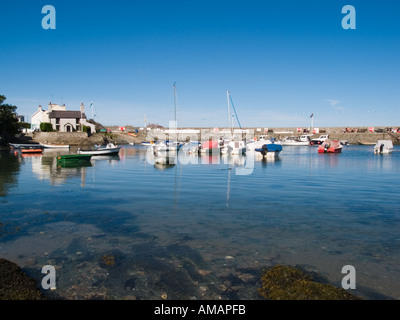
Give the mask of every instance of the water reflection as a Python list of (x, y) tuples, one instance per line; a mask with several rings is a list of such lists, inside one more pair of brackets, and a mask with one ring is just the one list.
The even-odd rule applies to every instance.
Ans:
[(17, 184), (17, 178), (20, 168), (20, 159), (16, 156), (8, 151), (0, 151), (0, 196), (4, 196), (7, 195), (7, 192), (10, 187)]
[(44, 153), (42, 156), (32, 157), (28, 160), (31, 161), (32, 171), (36, 176), (39, 180), (49, 180), (51, 185), (57, 185), (65, 183), (69, 179), (78, 177), (81, 181), (81, 186), (85, 186), (86, 182), (87, 167), (93, 166), (90, 162), (86, 164), (76, 164), (74, 163), (61, 165), (57, 164), (57, 159), (54, 153), (50, 152), (51, 153)]

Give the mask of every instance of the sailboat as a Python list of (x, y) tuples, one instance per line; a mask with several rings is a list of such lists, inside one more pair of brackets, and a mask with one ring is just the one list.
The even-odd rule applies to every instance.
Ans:
[[(177, 153), (183, 145), (177, 141), (166, 140), (164, 141), (158, 142), (151, 145), (152, 146), (155, 158), (155, 162), (159, 164), (172, 164), (176, 163), (175, 158), (177, 157)], [(173, 84), (174, 100), (174, 128), (177, 129), (176, 106), (176, 83)]]
[(241, 130), (241, 126), (235, 109), (231, 98), (229, 90), (227, 90), (227, 96), (228, 114), (228, 118), (231, 128), (231, 137), (229, 141), (224, 143), (221, 149), (221, 153), (224, 154), (237, 155), (241, 155), (246, 153), (246, 142), (242, 140), (236, 140), (233, 133), (233, 115), (230, 110), (230, 105), (232, 105), (233, 110), (239, 125), (239, 126)]

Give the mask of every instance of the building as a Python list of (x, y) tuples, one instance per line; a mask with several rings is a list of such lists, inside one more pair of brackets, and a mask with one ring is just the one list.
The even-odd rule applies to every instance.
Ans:
[(31, 116), (31, 125), (33, 130), (40, 130), (40, 123), (51, 123), (54, 130), (61, 132), (69, 132), (82, 131), (83, 126), (86, 126), (89, 133), (95, 132), (95, 125), (87, 122), (87, 118), (84, 109), (83, 102), (81, 105), (79, 111), (67, 110), (65, 104), (61, 106), (57, 104), (53, 104), (50, 102), (48, 106), (48, 110), (43, 110), (41, 105), (38, 106), (38, 110)]

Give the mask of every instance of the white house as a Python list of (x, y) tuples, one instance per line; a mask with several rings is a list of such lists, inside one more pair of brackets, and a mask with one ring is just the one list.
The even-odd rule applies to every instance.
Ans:
[(38, 110), (31, 116), (31, 127), (34, 131), (35, 129), (40, 130), (40, 124), (46, 122), (52, 124), (54, 130), (61, 132), (67, 132), (82, 131), (82, 126), (88, 127), (89, 132), (95, 132), (95, 125), (87, 122), (86, 115), (84, 111), (84, 106), (82, 102), (81, 106), (79, 111), (73, 111), (67, 110), (65, 104), (61, 106), (57, 104), (53, 104), (50, 102), (48, 106), (48, 110), (43, 110), (41, 105), (38, 106)]

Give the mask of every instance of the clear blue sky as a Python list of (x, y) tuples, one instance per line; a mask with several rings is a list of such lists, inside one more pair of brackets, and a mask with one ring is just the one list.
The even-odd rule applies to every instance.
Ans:
[[(0, 93), (7, 97), (6, 102), (16, 105), (20, 114), (30, 116), (40, 103), (46, 109), (49, 102), (65, 103), (68, 109), (78, 110), (81, 101), (87, 106), (94, 101), (97, 121), (106, 124), (143, 126), (145, 113), (148, 121), (165, 125), (174, 118), (173, 85), (176, 81), (178, 104), (178, 121), (181, 126), (226, 126), (228, 122), (226, 92), (229, 88), (242, 126), (272, 127), (277, 126), (306, 127), (310, 125), (310, 114), (314, 113), (314, 126), (400, 126), (400, 1), (337, 0), (237, 1), (213, 0), (139, 1), (15, 0), (1, 2), (0, 37)], [(348, 3), (356, 8), (356, 30), (343, 30), (341, 8)], [(49, 4), (56, 8), (56, 30), (42, 29), (42, 7)]]

